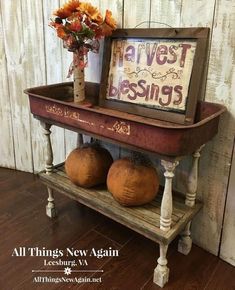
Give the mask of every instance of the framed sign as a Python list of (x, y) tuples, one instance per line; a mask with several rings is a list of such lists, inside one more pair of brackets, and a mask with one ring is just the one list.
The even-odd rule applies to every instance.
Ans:
[(159, 29), (120, 29), (115, 31), (111, 37), (105, 39), (102, 77), (100, 89), (100, 105), (106, 107), (152, 118), (183, 124), (193, 124), (197, 100), (202, 99), (204, 92), (204, 74), (207, 61), (207, 48), (209, 33), (209, 28), (181, 28), (179, 29), (169, 28)]

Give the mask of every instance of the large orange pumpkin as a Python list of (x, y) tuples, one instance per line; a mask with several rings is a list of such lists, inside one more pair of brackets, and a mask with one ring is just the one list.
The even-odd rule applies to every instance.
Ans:
[(67, 158), (65, 164), (65, 169), (68, 176), (71, 181), (75, 184), (79, 186), (88, 188), (100, 184), (105, 183), (107, 176), (108, 171), (113, 161), (112, 157), (108, 150), (99, 146), (90, 146), (82, 148), (78, 148), (72, 151)]
[(107, 181), (107, 185), (108, 189), (112, 194), (115, 199), (121, 204), (125, 206), (135, 206), (144, 204), (149, 202), (154, 199), (157, 194), (159, 187), (159, 179), (156, 170), (153, 166), (140, 164), (135, 164), (131, 159), (127, 158), (123, 158), (118, 160), (113, 163), (108, 173)]

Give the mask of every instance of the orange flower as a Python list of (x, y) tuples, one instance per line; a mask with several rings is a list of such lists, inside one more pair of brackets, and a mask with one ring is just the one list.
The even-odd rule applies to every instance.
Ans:
[[(90, 3), (84, 2), (80, 2), (80, 0), (67, 0), (67, 2), (53, 13), (55, 15), (49, 25), (54, 28), (56, 32), (58, 37), (62, 39), (64, 48), (68, 49), (69, 51), (74, 52), (79, 51), (79, 55), (87, 56), (88, 51), (98, 52), (99, 48), (99, 41), (102, 37), (111, 35), (113, 31), (117, 25), (115, 20), (113, 19), (111, 11), (107, 10), (104, 19), (99, 11), (99, 10)], [(87, 61), (83, 61), (76, 64), (80, 67), (84, 67)]]
[(92, 20), (98, 24), (99, 25), (103, 23), (103, 19), (102, 15), (98, 12), (97, 14), (92, 17)]
[(72, 13), (75, 12), (78, 7), (79, 7), (80, 3), (78, 0), (70, 0), (70, 1), (66, 3), (60, 8), (56, 10), (53, 14), (59, 17), (59, 18), (64, 19), (70, 16), (71, 16)]
[(78, 20), (71, 22), (69, 26), (69, 29), (72, 31), (77, 32), (81, 31), (82, 27), (81, 22)]
[(57, 9), (53, 14), (56, 16), (60, 17), (58, 18), (64, 19), (68, 17), (72, 14), (71, 10), (67, 9), (66, 9), (62, 7), (62, 8)]
[(108, 10), (106, 10), (105, 21), (113, 30), (116, 29), (117, 25), (117, 24), (113, 17), (112, 16), (112, 12)]
[(57, 30), (57, 36), (62, 39), (64, 39), (68, 36), (67, 35), (65, 31), (63, 26), (59, 26), (61, 27), (57, 27), (56, 32)]
[(83, 17), (80, 12), (76, 11), (78, 12), (71, 13), (73, 14), (66, 19), (70, 22), (78, 20), (82, 21)]
[(63, 8), (72, 11), (70, 12), (75, 12), (78, 7), (79, 7), (80, 3), (80, 1), (78, 0), (70, 0), (70, 1), (64, 4), (63, 7)]
[[(112, 33), (113, 29), (108, 25), (107, 24), (105, 21), (101, 26), (102, 32), (102, 36), (110, 36)], [(101, 35), (98, 35), (98, 39), (100, 36)]]
[(77, 10), (81, 10), (80, 11), (85, 13), (88, 16), (94, 21), (98, 24), (101, 24), (103, 22), (103, 18), (102, 16), (96, 7), (92, 6), (90, 3), (82, 2), (84, 3), (80, 3), (80, 5), (77, 9)]

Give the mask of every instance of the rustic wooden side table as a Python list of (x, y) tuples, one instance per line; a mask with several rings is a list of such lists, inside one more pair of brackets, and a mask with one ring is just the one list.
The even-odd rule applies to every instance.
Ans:
[[(38, 174), (42, 182), (46, 184), (49, 196), (46, 211), (47, 215), (52, 218), (56, 215), (56, 211), (53, 194), (54, 189), (126, 226), (152, 240), (160, 244), (160, 253), (154, 273), (153, 281), (162, 288), (166, 284), (169, 278), (169, 270), (166, 257), (168, 246), (177, 235), (181, 235), (178, 245), (178, 251), (186, 255), (191, 251), (192, 241), (190, 234), (190, 228), (192, 219), (202, 207), (202, 203), (196, 199), (198, 176), (198, 163), (202, 147), (217, 133), (220, 115), (225, 111), (225, 107), (215, 104), (203, 102), (198, 104), (195, 124), (188, 126), (179, 125), (116, 111), (95, 106), (91, 108), (85, 108), (71, 102), (72, 90), (72, 83), (63, 83), (61, 84), (32, 88), (25, 91), (29, 96), (31, 111), (35, 118), (40, 120), (43, 130), (47, 151), (45, 171)], [(79, 133), (89, 135), (95, 138), (117, 144), (137, 151), (146, 152), (160, 158), (164, 169), (165, 185), (162, 191), (152, 203), (142, 206), (128, 208), (120, 206), (105, 188), (100, 187), (89, 189), (81, 188), (71, 183), (65, 173), (63, 164), (53, 166), (53, 155), (50, 137), (52, 125), (56, 125)], [(193, 156), (192, 166), (188, 179), (188, 190), (186, 195), (173, 193), (172, 188), (172, 182), (175, 170), (181, 159), (188, 154)], [(86, 94), (94, 101), (97, 96), (98, 89), (97, 84), (88, 83)]]

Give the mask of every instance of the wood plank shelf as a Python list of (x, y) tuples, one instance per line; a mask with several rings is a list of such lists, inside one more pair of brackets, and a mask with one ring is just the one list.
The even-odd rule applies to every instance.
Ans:
[(135, 231), (156, 242), (162, 242), (168, 244), (183, 230), (186, 225), (200, 209), (203, 206), (201, 202), (197, 201), (194, 207), (185, 206), (185, 197), (178, 193), (173, 193), (173, 202), (172, 225), (169, 231), (164, 231), (160, 229), (160, 213), (162, 196), (162, 192), (160, 192), (155, 200), (150, 203), (143, 206), (131, 207), (125, 207), (116, 202), (106, 188), (101, 186), (90, 189), (79, 187), (73, 184), (68, 178), (64, 170), (63, 164), (55, 167), (52, 173), (48, 174), (44, 171), (39, 174), (40, 180), (48, 186), (87, 206), (124, 225)]

